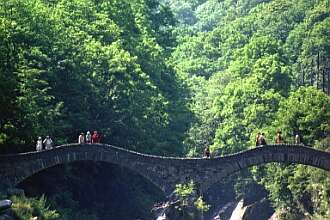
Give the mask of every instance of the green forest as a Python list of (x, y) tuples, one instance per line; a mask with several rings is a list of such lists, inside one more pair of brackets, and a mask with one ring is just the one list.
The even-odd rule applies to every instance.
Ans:
[[(34, 151), (38, 136), (50, 135), (56, 145), (76, 142), (80, 132), (97, 130), (101, 134), (102, 142), (144, 153), (165, 156), (201, 157), (204, 147), (209, 146), (213, 155), (222, 156), (255, 147), (255, 139), (258, 132), (264, 132), (268, 143), (273, 143), (277, 131), (281, 131), (286, 143), (292, 143), (295, 135), (299, 134), (304, 144), (325, 151), (330, 151), (330, 0), (324, 0), (91, 0), (0, 0), (0, 154)], [(275, 211), (281, 212), (281, 219), (294, 220), (303, 215), (315, 220), (330, 219), (330, 172), (301, 165), (271, 163), (253, 168), (229, 177), (237, 197), (250, 193), (249, 186), (258, 185), (264, 188)], [(46, 220), (51, 219), (109, 219), (91, 212), (79, 212), (77, 201), (73, 200), (68, 188), (64, 187), (62, 197), (70, 202), (71, 208), (57, 207), (56, 198), (12, 198), (20, 205), (16, 206), (18, 219), (29, 219), (33, 213)], [(73, 175), (78, 182), (80, 173), (71, 171), (78, 168), (65, 166), (66, 175)], [(141, 183), (135, 191), (143, 191), (147, 183)], [(134, 202), (149, 204), (152, 198)], [(101, 168), (97, 165), (91, 172), (99, 173)], [(115, 174), (122, 171), (111, 168)], [(127, 186), (131, 180), (125, 176)], [(121, 216), (122, 220), (132, 218)]]

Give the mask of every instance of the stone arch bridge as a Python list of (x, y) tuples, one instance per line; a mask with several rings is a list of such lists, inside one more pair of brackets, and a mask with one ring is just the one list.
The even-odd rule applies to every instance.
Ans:
[(54, 149), (38, 152), (33, 152), (10, 155), (0, 155), (0, 182), (5, 183), (7, 187), (13, 187), (27, 178), (41, 171), (53, 166), (78, 161), (100, 161), (115, 164), (129, 169), (137, 173), (146, 178), (168, 195), (172, 191), (177, 183), (181, 183), (193, 180), (198, 183), (202, 191), (206, 190), (211, 186), (230, 174), (240, 170), (251, 166), (273, 162), (295, 163), (307, 165), (330, 171), (330, 153), (299, 145), (270, 145), (247, 150), (234, 154), (210, 159), (196, 158), (181, 158), (156, 156), (143, 154), (109, 145), (103, 144), (69, 144), (56, 147)]

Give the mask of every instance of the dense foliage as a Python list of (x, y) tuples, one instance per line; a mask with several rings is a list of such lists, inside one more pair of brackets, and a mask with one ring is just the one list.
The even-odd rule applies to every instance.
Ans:
[[(28, 150), (21, 147), (32, 146), (38, 136), (52, 135), (57, 144), (75, 141), (80, 131), (97, 130), (101, 132), (103, 141), (141, 151), (162, 154), (182, 154), (182, 137), (188, 123), (185, 119), (189, 114), (183, 102), (178, 97), (185, 94), (185, 90), (174, 73), (173, 69), (165, 63), (174, 42), (170, 31), (174, 21), (170, 11), (153, 0), (139, 1), (98, 1), (90, 0), (60, 1), (29, 1), (12, 0), (2, 2), (0, 7), (1, 49), (1, 95), (0, 142), (2, 151)], [(4, 149), (10, 147), (16, 146), (16, 149)]]
[[(39, 198), (28, 198), (22, 195), (14, 195), (16, 196), (11, 196), (10, 199), (13, 203), (12, 208), (12, 215), (15, 219), (20, 220), (32, 219), (36, 218), (44, 220), (56, 220), (60, 217), (59, 213), (54, 210), (51, 209), (48, 204), (44, 195), (43, 195)], [(0, 194), (0, 199), (8, 199), (4, 194)], [(2, 215), (3, 213), (3, 209), (1, 213)]]
[[(303, 144), (330, 151), (330, 72), (330, 4), (328, 0), (152, 0), (71, 0), (9, 0), (0, 3), (0, 152), (27, 151), (33, 149), (37, 136), (51, 135), (57, 144), (75, 141), (80, 132), (90, 130), (100, 130), (104, 142), (154, 154), (200, 156), (205, 146), (210, 146), (213, 154), (223, 155), (247, 149), (254, 145), (257, 132), (263, 131), (268, 142), (273, 142), (276, 131), (281, 130), (286, 142), (291, 142), (296, 134), (300, 134)], [(251, 185), (258, 183), (264, 186), (275, 209), (283, 211), (283, 218), (291, 219), (302, 214), (321, 219), (330, 218), (329, 201), (330, 196), (329, 173), (304, 166), (270, 164), (239, 173), (235, 190), (240, 193), (249, 186), (240, 180), (246, 178)]]
[[(281, 130), (286, 142), (293, 142), (295, 134), (299, 134), (303, 143), (329, 151), (330, 118), (329, 77), (329, 54), (330, 6), (328, 1), (243, 0), (235, 1), (227, 0), (223, 1), (211, 0), (189, 1), (169, 0), (164, 2), (170, 6), (179, 22), (175, 30), (179, 44), (172, 54), (171, 61), (178, 75), (183, 79), (190, 89), (189, 106), (196, 117), (187, 134), (185, 144), (188, 156), (199, 156), (205, 146), (211, 146), (213, 153), (222, 155), (239, 151), (254, 146), (257, 132), (264, 132), (268, 143), (273, 143), (277, 131)], [(328, 174), (318, 170), (301, 166), (272, 164), (253, 169), (252, 176), (268, 190), (270, 199), (275, 209), (283, 211), (282, 218), (292, 219), (303, 214), (319, 218), (329, 218), (329, 195)], [(246, 190), (247, 185), (242, 180), (254, 181), (247, 173), (242, 173), (236, 184), (238, 194)]]
[(202, 197), (203, 196), (198, 196), (197, 189), (193, 181), (190, 182), (186, 184), (177, 184), (174, 192), (178, 200), (175, 202), (177, 203), (175, 207), (176, 208), (179, 215), (174, 218), (173, 217), (170, 219), (184, 220), (195, 219), (193, 220), (203, 219), (203, 212), (205, 212), (209, 210), (210, 206), (206, 204)]

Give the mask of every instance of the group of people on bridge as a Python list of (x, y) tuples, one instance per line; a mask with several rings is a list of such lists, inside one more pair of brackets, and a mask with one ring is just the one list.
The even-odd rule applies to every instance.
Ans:
[[(267, 145), (266, 139), (265, 138), (265, 134), (260, 132), (258, 132), (256, 138), (256, 147)], [(281, 131), (278, 131), (275, 138), (275, 144), (282, 144), (284, 143), (284, 139)], [(297, 144), (301, 144), (301, 139), (299, 134), (296, 134), (294, 139), (294, 143)]]
[[(268, 145), (267, 144), (265, 136), (265, 133), (258, 132), (256, 136), (255, 145), (257, 147)], [(275, 138), (275, 144), (282, 144), (284, 143), (284, 139), (281, 131), (278, 131)], [(203, 158), (211, 158), (211, 152), (209, 146), (206, 146), (204, 149), (203, 154)], [(301, 139), (299, 134), (296, 134), (294, 139), (294, 143), (297, 144), (301, 144)]]
[(48, 150), (52, 149), (53, 147), (53, 140), (49, 137), (51, 136), (46, 136), (46, 137), (43, 141), (41, 136), (39, 136), (36, 144), (36, 151), (42, 151), (43, 149)]
[[(81, 144), (85, 144), (85, 143), (89, 144), (96, 143), (100, 143), (101, 139), (101, 138), (100, 134), (96, 131), (94, 131), (92, 135), (90, 131), (87, 131), (86, 135), (83, 134), (85, 133), (80, 133), (79, 137), (78, 138), (78, 143)], [(46, 136), (46, 137), (43, 141), (41, 136), (39, 136), (36, 143), (36, 151), (48, 150), (53, 149), (54, 145), (54, 143), (50, 136)]]
[[(83, 132), (79, 134), (78, 140), (78, 144), (85, 144), (100, 143), (101, 137), (98, 133), (97, 131), (94, 131), (92, 135), (90, 131), (87, 131), (86, 136)], [(36, 147), (36, 151), (42, 151), (43, 149), (48, 150), (53, 148), (53, 142), (50, 136), (46, 136), (46, 137), (42, 142), (42, 137), (39, 136), (37, 142)], [(255, 143), (256, 147), (263, 146), (267, 145), (267, 144), (264, 133), (258, 132), (256, 136), (256, 140)], [(275, 144), (282, 144), (284, 143), (284, 139), (282, 136), (282, 132), (278, 131), (275, 138)], [(203, 158), (210, 158), (211, 156), (211, 152), (209, 146), (205, 146), (203, 154)], [(299, 135), (297, 133), (295, 136), (295, 144), (301, 144), (301, 140)]]
[(86, 135), (85, 136), (83, 132), (81, 133), (80, 134), (78, 138), (78, 142), (79, 144), (83, 144), (88, 143), (86, 144), (96, 143), (100, 143), (101, 139), (100, 133), (99, 135), (97, 131), (92, 132), (94, 133), (92, 135), (90, 131), (87, 131)]

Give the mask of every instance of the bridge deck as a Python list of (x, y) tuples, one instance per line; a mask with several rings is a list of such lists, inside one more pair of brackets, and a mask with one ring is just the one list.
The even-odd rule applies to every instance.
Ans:
[(206, 188), (232, 173), (251, 166), (272, 162), (297, 163), (317, 167), (325, 170), (330, 171), (330, 152), (323, 151), (300, 145), (269, 145), (255, 148), (229, 155), (215, 157), (211, 159), (199, 158), (183, 158), (159, 156), (144, 154), (113, 146), (104, 144), (68, 144), (56, 147), (51, 150), (46, 150), (39, 152), (31, 152), (0, 156), (0, 180), (4, 179), (11, 185), (15, 185), (30, 176), (47, 168), (61, 164), (70, 163), (76, 161), (100, 161), (107, 162), (128, 168), (140, 174), (165, 191), (168, 188), (173, 188), (177, 183), (186, 181), (192, 179), (199, 183), (204, 184)]

